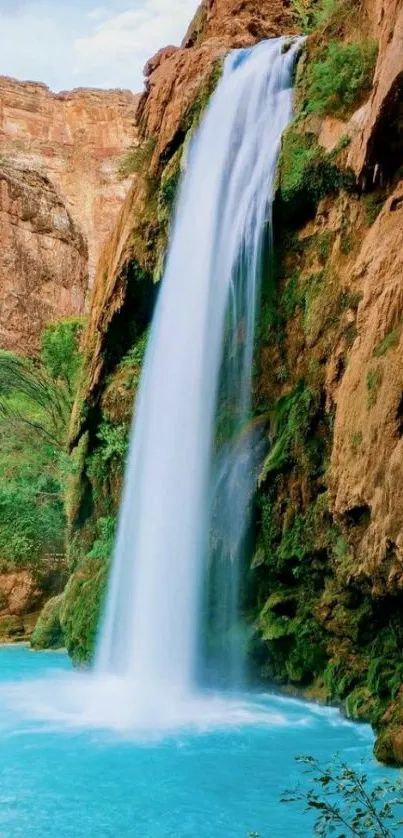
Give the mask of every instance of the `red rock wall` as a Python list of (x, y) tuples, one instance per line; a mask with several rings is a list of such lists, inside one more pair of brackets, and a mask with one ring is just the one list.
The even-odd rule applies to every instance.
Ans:
[(83, 313), (88, 287), (92, 282), (99, 256), (113, 228), (129, 187), (130, 180), (120, 181), (118, 175), (119, 162), (136, 139), (135, 114), (138, 98), (128, 91), (77, 90), (70, 93), (53, 94), (45, 85), (0, 77), (0, 347), (28, 353), (35, 350), (44, 325), (50, 320)]

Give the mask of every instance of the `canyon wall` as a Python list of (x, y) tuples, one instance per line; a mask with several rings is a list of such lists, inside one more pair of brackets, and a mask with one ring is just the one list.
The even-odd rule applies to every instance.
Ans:
[(403, 302), (400, 286), (403, 258), (401, 243), (403, 142), (401, 130), (402, 8), (395, 0), (341, 0), (330, 8), (311, 1), (294, 8), (282, 3), (227, 0), (204, 0), (180, 48), (167, 47), (151, 59), (146, 69), (146, 90), (138, 105), (139, 151), (133, 182), (97, 270), (85, 343), (85, 365), (71, 425), (71, 450), (77, 464), (77, 478), (69, 509), (71, 579), (56, 610), (70, 654), (79, 661), (92, 654), (96, 624), (107, 577), (128, 441), (132, 400), (137, 388), (158, 279), (161, 274), (184, 150), (220, 75), (223, 56), (230, 47), (249, 46), (264, 37), (293, 34), (305, 27), (309, 34), (296, 77), (296, 117), (283, 139), (275, 204), (275, 269), (264, 277), (254, 385), (254, 412), (267, 422), (270, 453), (261, 466), (253, 511), (255, 542), (247, 583), (247, 613), (252, 614), (250, 655), (257, 677), (343, 706), (350, 717), (370, 720), (378, 734), (377, 755), (387, 762), (403, 762), (403, 688), (402, 486)]
[(120, 180), (118, 174), (119, 165), (128, 150), (136, 141), (135, 115), (138, 97), (128, 91), (79, 90), (54, 95), (45, 85), (20, 81), (1, 76), (0, 81), (0, 176), (1, 180), (0, 273), (2, 304), (0, 312), (0, 343), (3, 348), (30, 351), (36, 348), (41, 330), (46, 321), (83, 312), (88, 285), (92, 283), (98, 258), (115, 222), (129, 187), (129, 180)]

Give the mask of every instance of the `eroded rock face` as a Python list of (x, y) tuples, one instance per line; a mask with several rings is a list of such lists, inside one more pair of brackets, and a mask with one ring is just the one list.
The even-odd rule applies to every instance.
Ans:
[(383, 576), (384, 585), (403, 587), (403, 485), (402, 474), (403, 452), (403, 331), (402, 327), (403, 297), (402, 275), (403, 269), (403, 181), (396, 188), (366, 237), (351, 274), (351, 286), (362, 293), (356, 324), (357, 337), (351, 350), (347, 367), (336, 396), (337, 408), (331, 470), (331, 486), (335, 513), (340, 516), (366, 514), (369, 522), (358, 548), (359, 563), (376, 585)]
[(91, 282), (102, 247), (113, 227), (129, 186), (128, 182), (120, 182), (117, 173), (120, 160), (136, 139), (135, 118), (138, 97), (129, 91), (80, 89), (70, 92), (54, 94), (45, 85), (20, 81), (0, 76), (0, 157), (19, 163), (45, 174), (57, 189), (75, 223), (87, 240), (89, 255), (89, 276)]
[(88, 254), (86, 242), (55, 188), (47, 177), (17, 164), (10, 164), (0, 161), (0, 346), (4, 349), (27, 352), (35, 351), (39, 337), (46, 323), (64, 316), (72, 316), (83, 312), (88, 280)]
[(370, 18), (374, 34), (379, 40), (379, 52), (372, 93), (366, 108), (360, 131), (353, 141), (349, 157), (349, 163), (359, 177), (375, 180), (389, 175), (400, 163), (403, 134), (402, 124), (403, 116), (403, 10), (400, 0), (368, 0), (365, 4)]
[(51, 570), (39, 579), (32, 570), (27, 568), (12, 570), (3, 570), (0, 574), (0, 643), (22, 640), (26, 641), (30, 638), (35, 627), (42, 606), (53, 590), (60, 588), (61, 582), (60, 575), (57, 570)]

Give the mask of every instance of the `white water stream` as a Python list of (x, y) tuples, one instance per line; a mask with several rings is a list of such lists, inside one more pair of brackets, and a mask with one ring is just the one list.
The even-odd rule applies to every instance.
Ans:
[[(209, 541), (214, 506), (221, 553), (216, 561), (226, 569), (215, 574), (222, 587), (216, 594), (213, 623), (217, 632), (230, 632), (236, 617), (239, 554), (247, 519), (249, 487), (240, 474), (246, 451), (240, 452), (239, 437), (249, 415), (254, 331), (259, 298), (262, 250), (271, 235), (271, 208), (281, 135), (290, 120), (292, 108), (292, 78), (297, 42), (285, 52), (283, 38), (261, 43), (253, 49), (233, 52), (226, 60), (224, 74), (191, 147), (177, 207), (165, 273), (152, 328), (139, 395), (137, 399), (116, 548), (96, 662), (97, 675), (120, 675), (144, 705), (151, 702), (155, 711), (193, 692), (199, 661), (203, 584), (208, 563)], [(229, 412), (229, 429), (220, 445), (215, 443), (216, 415), (224, 410)]]

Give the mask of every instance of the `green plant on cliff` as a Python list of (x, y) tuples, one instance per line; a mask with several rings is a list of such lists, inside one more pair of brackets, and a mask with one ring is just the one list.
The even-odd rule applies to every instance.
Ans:
[(304, 34), (310, 34), (329, 25), (337, 23), (347, 15), (351, 14), (352, 6), (356, 5), (350, 0), (292, 0), (292, 13), (295, 20), (301, 30)]
[(118, 174), (119, 178), (123, 180), (134, 174), (140, 174), (148, 171), (156, 146), (156, 138), (150, 137), (137, 145), (132, 146), (123, 157), (119, 165)]
[(300, 456), (310, 463), (310, 468), (315, 469), (314, 458), (314, 453), (307, 444), (306, 445), (312, 418), (315, 413), (317, 399), (316, 395), (306, 386), (305, 381), (301, 379), (290, 394), (280, 398), (271, 412), (271, 421), (272, 447), (262, 467), (258, 482), (263, 484), (269, 474), (281, 470), (287, 463)]
[(373, 782), (364, 771), (351, 768), (336, 755), (329, 766), (322, 766), (318, 760), (311, 756), (302, 756), (297, 758), (297, 763), (302, 766), (309, 783), (284, 792), (281, 798), (281, 803), (302, 804), (304, 812), (309, 812), (317, 815), (313, 834), (325, 837), (333, 835), (342, 838), (353, 836), (360, 838), (397, 838), (402, 822), (399, 816), (399, 811), (403, 806), (403, 781), (401, 776), (394, 780), (386, 778), (380, 781)]
[(372, 408), (376, 404), (378, 396), (378, 392), (381, 382), (381, 371), (378, 369), (371, 369), (367, 374), (367, 378), (366, 382), (367, 388), (367, 405), (368, 409)]
[(322, 115), (330, 114), (342, 117), (348, 115), (359, 100), (369, 92), (371, 88), (378, 50), (377, 42), (370, 40), (365, 40), (352, 43), (341, 43), (337, 41), (330, 41), (318, 59), (310, 64), (308, 73), (309, 79), (306, 96), (308, 112), (318, 113)]
[(400, 322), (397, 327), (391, 330), (385, 337), (375, 348), (373, 352), (373, 355), (378, 358), (386, 354), (390, 349), (394, 349), (399, 345), (402, 328), (402, 322)]
[(223, 61), (219, 58), (214, 61), (208, 74), (202, 80), (195, 97), (186, 112), (184, 120), (184, 127), (185, 131), (194, 130), (199, 125), (201, 118), (209, 103), (211, 97), (215, 90), (222, 75), (223, 67)]
[(339, 168), (337, 161), (337, 153), (333, 152), (329, 154), (319, 146), (315, 135), (302, 129), (298, 123), (293, 123), (283, 135), (279, 164), (278, 187), (278, 198), (288, 223), (293, 222), (298, 222), (313, 213), (319, 201), (326, 196), (333, 194), (343, 187), (349, 188), (352, 184), (351, 174)]

